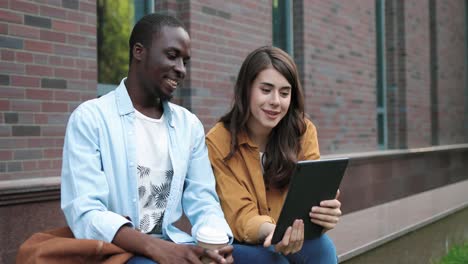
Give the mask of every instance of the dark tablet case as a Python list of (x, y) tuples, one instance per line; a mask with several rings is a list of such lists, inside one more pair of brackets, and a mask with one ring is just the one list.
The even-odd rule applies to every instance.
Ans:
[(295, 219), (303, 219), (304, 225), (304, 240), (312, 239), (321, 235), (323, 227), (315, 224), (310, 221), (309, 213), (312, 207), (319, 205), (320, 201), (334, 199), (347, 166), (349, 158), (338, 158), (336, 159), (330, 159), (306, 161), (299, 161), (296, 166), (291, 182), (288, 193), (278, 220), (272, 240), (272, 244), (278, 243), (282, 238), (287, 228), (292, 225)]

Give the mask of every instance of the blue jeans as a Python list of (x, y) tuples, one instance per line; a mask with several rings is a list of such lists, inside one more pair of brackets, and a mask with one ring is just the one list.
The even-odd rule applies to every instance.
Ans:
[(126, 263), (127, 264), (157, 264), (157, 263), (150, 259), (142, 256), (133, 256), (133, 257), (129, 259)]
[(328, 264), (337, 264), (337, 256), (335, 246), (329, 237), (325, 234), (315, 239), (304, 241), (303, 247), (299, 252), (285, 256), (274, 251), (274, 247), (264, 248), (263, 245), (238, 244), (234, 244), (234, 250), (233, 255), (235, 263), (305, 263)]

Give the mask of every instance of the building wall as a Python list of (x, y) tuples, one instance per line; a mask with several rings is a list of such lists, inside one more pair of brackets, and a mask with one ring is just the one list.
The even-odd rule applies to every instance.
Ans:
[(221, 116), (228, 111), (232, 101), (234, 83), (243, 60), (249, 52), (263, 45), (271, 45), (272, 41), (272, 8), (271, 1), (235, 1), (195, 0), (190, 2), (190, 32), (192, 39), (192, 58), (190, 64), (190, 81), (189, 85), (191, 98), (190, 109), (202, 120), (206, 130), (210, 129)]
[(248, 53), (258, 47), (272, 44), (272, 4), (270, 0), (254, 1), (244, 1), (188, 0), (165, 0), (156, 2), (155, 9), (174, 15), (183, 21), (191, 36), (192, 57), (188, 65), (188, 74), (183, 86), (176, 92), (174, 100), (195, 113), (202, 121), (207, 132), (212, 127), (222, 115), (228, 111), (232, 101), (234, 84), (242, 62)]
[[(0, 6), (0, 180), (48, 176), (59, 176), (64, 132), (69, 113), (80, 103), (96, 96), (97, 73), (96, 60), (96, 2), (91, 0), (44, 0), (35, 2), (14, 0), (3, 0)], [(433, 1), (436, 11), (435, 26), (431, 32), (430, 1), (386, 0), (387, 99), (389, 148), (399, 148), (431, 146), (435, 134), (439, 145), (467, 142), (468, 129), (466, 125), (468, 104), (466, 88), (466, 0)], [(322, 154), (358, 152), (377, 149), (376, 104), (376, 56), (375, 1), (304, 0), (293, 2), (294, 32), (294, 56), (300, 71), (306, 98), (306, 112), (317, 126)], [(189, 64), (187, 78), (182, 88), (177, 90), (175, 100), (198, 115), (207, 130), (228, 110), (232, 99), (234, 82), (241, 64), (248, 52), (260, 46), (272, 43), (272, 0), (253, 1), (177, 0), (155, 1), (156, 11), (175, 14), (184, 21), (192, 37), (192, 60)]]
[(60, 175), (62, 147), (66, 123), (70, 112), (81, 102), (96, 96), (96, 6), (94, 0), (84, 1), (26, 1), (4, 0), (0, 2), (0, 54), (1, 58), (0, 69), (0, 180)]
[(467, 119), (463, 118), (465, 110), (468, 106), (466, 104), (467, 88), (466, 65), (466, 53), (467, 29), (465, 23), (466, 15), (467, 16), (465, 7), (466, 1), (460, 1), (452, 0), (450, 1), (436, 1), (437, 19), (436, 23), (437, 35), (437, 55), (438, 59), (437, 70), (438, 89), (437, 93), (438, 101), (437, 109), (439, 126), (438, 125), (439, 144), (453, 144), (467, 141), (466, 135), (468, 135), (466, 124)]
[(405, 45), (404, 56), (406, 67), (405, 76), (406, 82), (406, 104), (405, 108), (407, 124), (406, 128), (407, 138), (407, 147), (411, 148), (416, 147), (425, 147), (431, 145), (431, 135), (430, 80), (430, 46), (429, 23), (429, 8), (428, 1), (409, 0), (404, 2), (405, 36)]
[(389, 148), (406, 148), (423, 147), (431, 145), (455, 144), (467, 141), (467, 129), (464, 125), (466, 118), (467, 101), (466, 88), (466, 29), (465, 20), (467, 15), (464, 2), (455, 0), (445, 1), (412, 1), (395, 0), (386, 2), (386, 17), (387, 95), (388, 127)]
[(407, 134), (406, 136), (407, 124), (405, 111), (406, 107), (406, 76), (405, 43), (405, 26), (404, 1), (385, 1), (385, 34), (386, 82), (386, 88), (387, 132), (388, 148), (392, 149), (407, 148)]
[(376, 78), (375, 14), (374, 0), (354, 2), (336, 0), (332, 1), (317, 1), (302, 1), (300, 9), (303, 14), (303, 41), (300, 52), (303, 56), (299, 63), (302, 70), (306, 101), (306, 111), (317, 126), (320, 145), (322, 154), (371, 150), (377, 149), (376, 128), (376, 99), (375, 90)]

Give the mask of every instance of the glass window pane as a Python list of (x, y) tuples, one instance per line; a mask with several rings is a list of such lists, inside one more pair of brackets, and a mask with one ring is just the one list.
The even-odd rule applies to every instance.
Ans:
[(128, 41), (134, 23), (135, 13), (134, 1), (122, 0), (98, 0), (97, 5), (98, 27), (97, 26), (98, 36), (98, 82), (108, 84), (118, 84), (122, 78), (127, 75), (129, 58)]
[(385, 45), (385, 15), (384, 17), (385, 0), (376, 0), (375, 10), (376, 16), (375, 15), (376, 21), (376, 89), (377, 123), (377, 142), (379, 147), (383, 149), (387, 147), (387, 138), (386, 115), (386, 77)]
[(377, 107), (384, 107), (384, 96), (383, 89), (384, 91), (385, 67), (385, 55), (384, 48), (385, 50), (384, 29), (384, 25), (383, 8), (384, 4), (383, 0), (376, 0), (376, 34), (377, 34), (376, 38), (377, 72), (377, 84), (376, 82), (377, 88)]
[(292, 56), (293, 50), (293, 39), (292, 16), (292, 0), (273, 0), (272, 12), (273, 36), (273, 44), (274, 46), (282, 49), (287, 52)]
[(378, 145), (382, 147), (383, 147), (385, 143), (384, 138), (384, 120), (383, 115), (382, 113), (378, 113), (377, 116), (377, 122), (378, 140)]

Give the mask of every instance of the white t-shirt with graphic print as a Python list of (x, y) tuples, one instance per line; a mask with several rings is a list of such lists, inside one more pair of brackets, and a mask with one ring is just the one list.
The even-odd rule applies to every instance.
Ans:
[(168, 133), (164, 120), (164, 113), (159, 120), (150, 118), (135, 110), (136, 116), (135, 123), (137, 168), (139, 200), (140, 230), (144, 233), (149, 233), (158, 235), (162, 235), (162, 222), (165, 211), (173, 174), (173, 168), (169, 156)]

